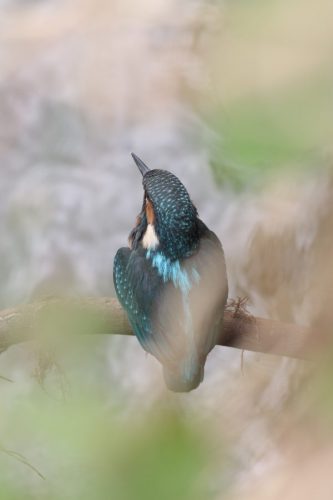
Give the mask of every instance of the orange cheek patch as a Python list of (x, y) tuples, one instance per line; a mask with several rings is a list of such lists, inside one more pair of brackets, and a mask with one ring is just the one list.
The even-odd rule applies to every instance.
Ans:
[(146, 215), (148, 224), (154, 224), (155, 218), (155, 216), (153, 206), (151, 202), (147, 199), (146, 202)]
[(128, 244), (130, 249), (132, 249), (134, 237), (133, 233), (136, 227), (140, 225), (142, 219), (140, 215), (138, 215), (136, 219), (136, 222), (135, 227), (131, 233), (128, 238)]

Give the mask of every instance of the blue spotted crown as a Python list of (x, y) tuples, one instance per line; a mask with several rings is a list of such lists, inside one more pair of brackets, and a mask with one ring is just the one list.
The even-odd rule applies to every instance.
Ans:
[(197, 247), (199, 238), (198, 217), (197, 211), (191, 200), (187, 190), (178, 178), (170, 172), (163, 170), (156, 169), (147, 171), (143, 177), (143, 184), (146, 195), (152, 203), (156, 219), (155, 228), (160, 243), (160, 247), (168, 258), (174, 260), (187, 257), (193, 254)]

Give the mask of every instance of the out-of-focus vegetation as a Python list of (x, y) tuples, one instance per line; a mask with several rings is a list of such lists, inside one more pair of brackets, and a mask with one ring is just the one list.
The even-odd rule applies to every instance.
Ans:
[[(212, 453), (208, 453), (207, 439), (203, 439), (201, 430), (169, 408), (155, 410), (143, 416), (134, 411), (126, 417), (121, 418), (116, 412), (110, 412), (99, 398), (94, 398), (92, 394), (85, 394), (88, 398), (75, 395), (66, 402), (53, 400), (36, 393), (21, 399), (11, 410), (11, 418), (2, 429), (2, 433), (18, 447), (31, 447), (43, 450), (44, 459), (37, 460), (46, 477), (42, 479), (32, 471), (19, 463), (13, 465), (14, 458), (3, 455), (1, 459), (2, 476), (0, 482), (0, 494), (3, 499), (39, 498), (116, 499), (161, 498), (203, 499), (210, 495), (210, 487), (205, 469), (214, 466)], [(31, 492), (27, 491), (25, 483), (30, 484)]]
[(327, 160), (326, 156), (331, 154), (332, 120), (333, 101), (332, 97), (333, 69), (331, 59), (332, 33), (329, 20), (332, 16), (332, 6), (325, 0), (321, 0), (315, 9), (308, 0), (278, 1), (273, 0), (266, 2), (227, 2), (219, 20), (220, 36), (213, 36), (208, 51), (208, 57), (212, 68), (214, 88), (210, 88), (211, 106), (206, 98), (203, 104), (209, 123), (216, 134), (213, 145), (211, 162), (217, 178), (221, 182), (232, 182), (242, 186), (267, 178), (267, 174), (280, 175), (292, 170), (317, 169)]
[(213, 168), (220, 182), (230, 180), (245, 185), (270, 173), (285, 171), (286, 174), (292, 169), (321, 168), (327, 159), (323, 156), (327, 153), (330, 140), (332, 108), (330, 104), (333, 79), (326, 78), (321, 81), (306, 83), (289, 90), (285, 94), (280, 92), (269, 95), (252, 97), (232, 104), (228, 107), (219, 109), (212, 119), (212, 125), (218, 132), (219, 137), (223, 137), (218, 144), (219, 148), (214, 148)]
[[(117, 248), (123, 244), (142, 202), (141, 185), (128, 156), (133, 149), (152, 166), (171, 169), (185, 182), (204, 220), (221, 237), (227, 259), (231, 297), (248, 295), (250, 312), (284, 321), (304, 323), (329, 336), (332, 332), (332, 285), (333, 185), (331, 172), (333, 3), (329, 0), (269, 0), (212, 2), (164, 0), (124, 1), (83, 0), (0, 1), (0, 224), (0, 298), (1, 308), (45, 294), (112, 295), (112, 259)], [(139, 500), (160, 499), (332, 499), (332, 349), (318, 346), (318, 363), (310, 364), (268, 356), (241, 355), (228, 349), (214, 349), (208, 360), (204, 385), (189, 395), (175, 395), (165, 390), (159, 366), (143, 353), (134, 338), (108, 339), (88, 336), (67, 338), (57, 320), (40, 326), (41, 343), (14, 347), (0, 355), (0, 374), (14, 382), (0, 378), (0, 499), (92, 499)], [(219, 187), (210, 180), (211, 166)], [(25, 461), (42, 473), (43, 480)]]

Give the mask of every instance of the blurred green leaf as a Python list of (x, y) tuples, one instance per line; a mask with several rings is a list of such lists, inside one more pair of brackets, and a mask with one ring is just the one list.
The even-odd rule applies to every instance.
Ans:
[(259, 177), (282, 170), (306, 169), (311, 165), (317, 165), (317, 158), (329, 147), (331, 132), (331, 119), (333, 107), (332, 92), (332, 80), (331, 75), (326, 75), (321, 78), (308, 81), (283, 91), (261, 95), (256, 95), (234, 102), (223, 108), (213, 112), (209, 119), (210, 124), (216, 134), (217, 139), (212, 146), (212, 167), (219, 182), (230, 182), (237, 185), (241, 185)]
[(199, 500), (208, 498), (214, 469), (214, 457), (209, 451), (209, 436), (181, 415), (168, 409), (161, 412), (123, 416), (119, 419), (114, 411), (106, 411), (102, 401), (93, 397), (71, 399), (66, 404), (51, 400), (42, 391), (16, 402), (11, 409), (11, 420), (2, 424), (2, 433), (6, 435), (6, 440), (15, 446), (20, 443), (20, 450), (29, 449), (39, 450), (30, 460), (46, 478), (43, 482), (36, 474), (18, 462), (4, 463), (7, 470), (5, 476), (11, 477), (8, 483), (12, 486), (12, 476), (17, 474), (14, 491), (19, 490), (23, 496), (27, 484), (32, 482), (35, 486), (29, 490), (37, 492), (33, 498), (44, 499), (104, 500), (112, 498), (119, 500), (169, 500)]
[(204, 487), (203, 468), (207, 461), (207, 455), (202, 442), (197, 432), (175, 415), (168, 415), (155, 419), (154, 417), (151, 422), (140, 427), (130, 434), (125, 446), (118, 450), (118, 455), (112, 467), (112, 475), (116, 485), (117, 499), (153, 500), (157, 498), (161, 500), (177, 499), (181, 500), (207, 498), (207, 492)]

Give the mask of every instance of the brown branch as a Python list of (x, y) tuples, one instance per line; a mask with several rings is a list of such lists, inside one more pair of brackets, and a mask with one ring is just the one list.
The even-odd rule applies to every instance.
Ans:
[[(125, 314), (117, 300), (112, 298), (63, 299), (52, 297), (47, 299), (27, 304), (11, 309), (0, 311), (0, 352), (5, 350), (11, 345), (31, 340), (44, 338), (48, 335), (68, 335), (73, 333), (86, 334), (110, 334), (133, 335), (132, 331)], [(255, 318), (248, 314), (244, 308), (243, 301), (235, 301), (225, 309), (224, 327), (219, 340), (219, 345), (264, 353), (303, 358), (307, 358), (312, 349), (314, 336), (310, 330), (293, 324), (288, 324), (261, 318)]]

